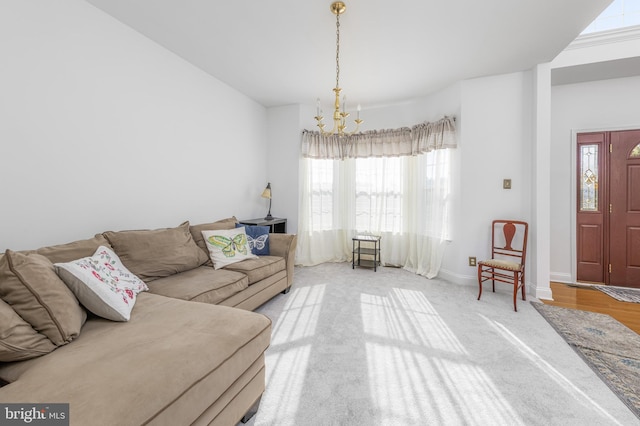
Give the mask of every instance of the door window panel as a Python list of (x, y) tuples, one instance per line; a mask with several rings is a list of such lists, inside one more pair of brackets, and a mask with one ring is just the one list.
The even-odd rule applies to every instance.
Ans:
[(598, 211), (598, 184), (599, 180), (598, 159), (598, 145), (580, 145), (580, 169), (581, 173), (580, 196), (580, 211)]

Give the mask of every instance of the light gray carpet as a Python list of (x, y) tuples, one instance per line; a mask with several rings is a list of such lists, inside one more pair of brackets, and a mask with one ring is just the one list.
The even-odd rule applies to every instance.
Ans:
[(273, 320), (272, 343), (266, 354), (267, 386), (258, 412), (247, 425), (461, 425), (635, 425), (640, 423), (634, 415), (534, 309), (528, 302), (518, 301), (518, 312), (513, 312), (512, 287), (497, 285), (496, 294), (485, 290), (481, 301), (477, 301), (477, 288), (425, 278), (400, 269), (382, 268), (376, 272), (364, 269), (352, 270), (349, 263), (336, 263), (296, 269), (293, 288), (289, 294), (278, 296), (257, 310)]

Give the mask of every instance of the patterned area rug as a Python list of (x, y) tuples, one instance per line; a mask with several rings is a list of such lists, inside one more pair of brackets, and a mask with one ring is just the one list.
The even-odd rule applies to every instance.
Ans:
[(597, 290), (601, 291), (610, 296), (620, 301), (627, 302), (640, 303), (640, 289), (626, 288), (614, 287), (599, 285), (594, 286)]
[(630, 409), (640, 419), (640, 336), (636, 333), (608, 315), (572, 309), (564, 308), (533, 302), (531, 304), (554, 328)]

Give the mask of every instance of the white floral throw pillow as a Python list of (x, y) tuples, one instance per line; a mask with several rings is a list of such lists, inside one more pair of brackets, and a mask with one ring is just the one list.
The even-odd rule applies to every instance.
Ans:
[(126, 268), (112, 250), (104, 246), (100, 246), (93, 256), (65, 263), (58, 263), (54, 264), (58, 274), (79, 300), (89, 311), (101, 317), (115, 321), (128, 321), (139, 292), (148, 290), (146, 284)]
[(224, 230), (201, 231), (210, 254), (210, 257), (214, 265), (214, 269), (219, 269), (230, 264), (244, 260), (259, 257), (252, 253), (248, 243), (246, 232), (244, 227), (239, 228)]

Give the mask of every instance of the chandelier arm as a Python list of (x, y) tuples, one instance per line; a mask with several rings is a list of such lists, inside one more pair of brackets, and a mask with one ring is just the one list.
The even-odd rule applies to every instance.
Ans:
[(329, 131), (325, 131), (324, 129), (325, 125), (320, 123), (319, 122), (318, 127), (320, 127), (320, 133), (325, 136), (328, 136), (334, 134), (338, 130), (338, 126), (336, 122), (334, 122), (334, 124), (333, 128)]
[(350, 132), (344, 132), (345, 135), (350, 136), (358, 132), (360, 125), (363, 121), (364, 120), (358, 119), (354, 120), (354, 121), (356, 124), (356, 126), (354, 130)]

